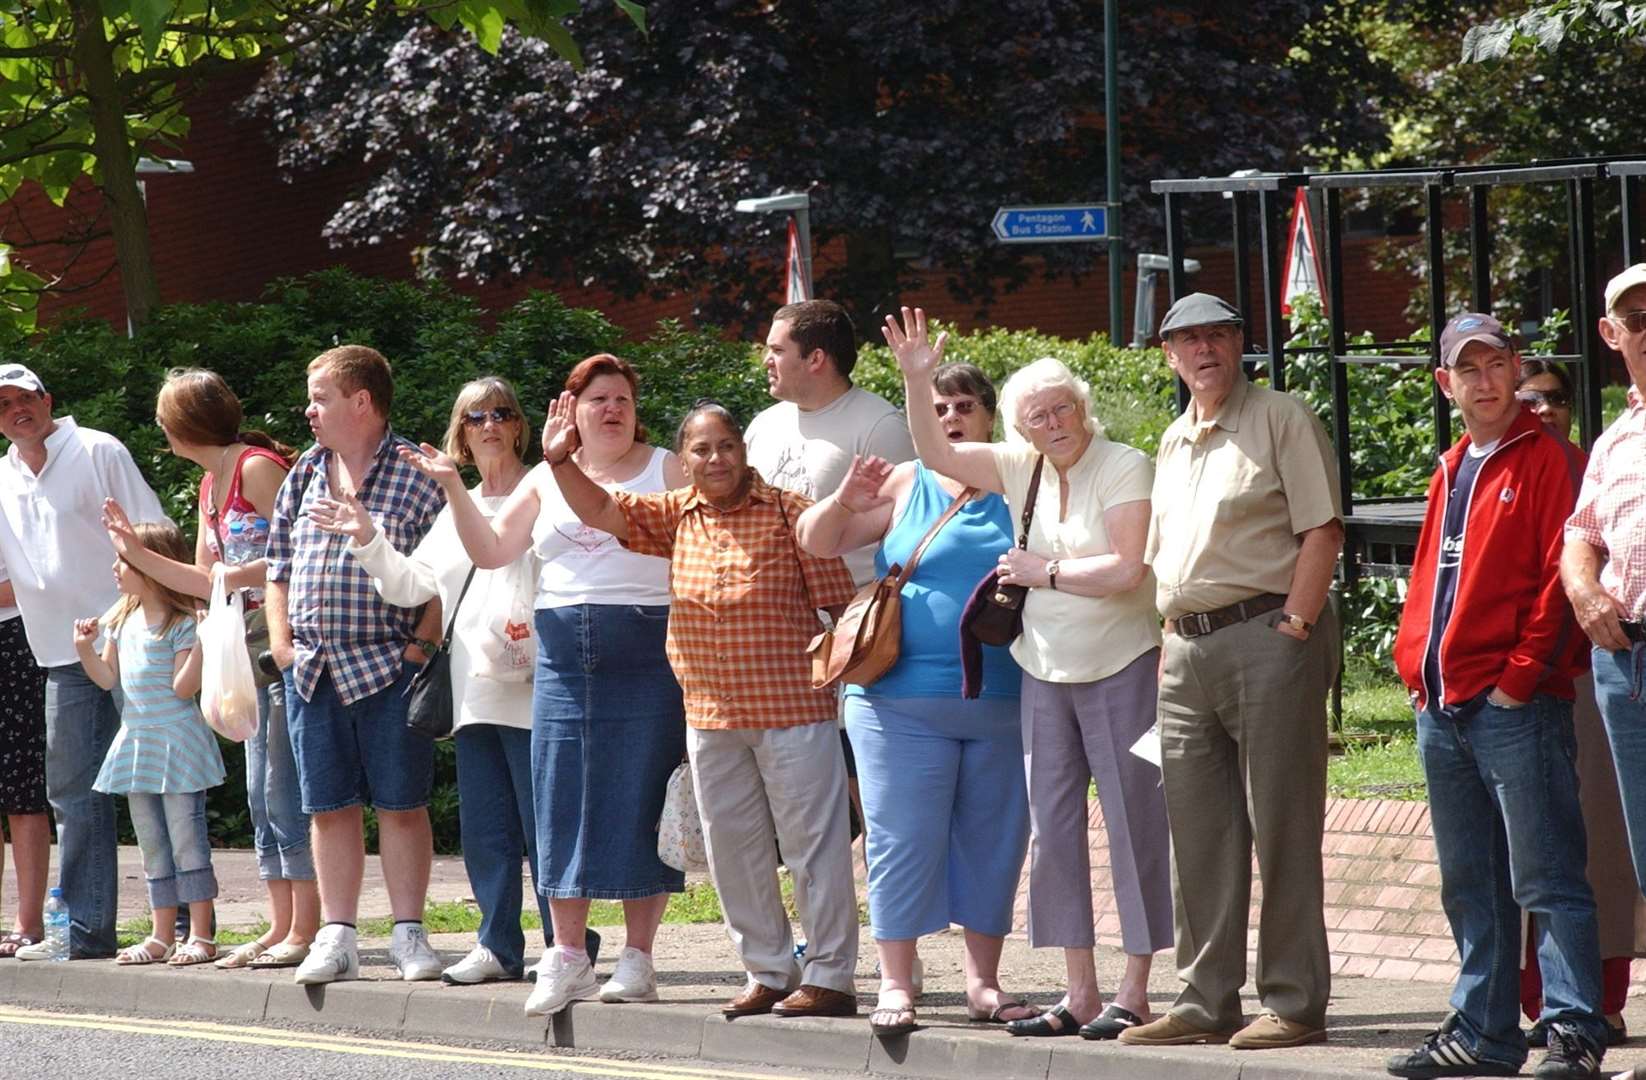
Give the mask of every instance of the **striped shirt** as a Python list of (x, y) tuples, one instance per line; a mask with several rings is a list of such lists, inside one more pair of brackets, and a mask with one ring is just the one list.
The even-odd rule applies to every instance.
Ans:
[[(319, 530), (306, 514), (317, 499), (332, 498), (328, 469), (334, 454), (318, 444), (301, 455), (278, 492), (267, 548), (267, 576), (270, 581), (288, 581), (288, 614), (296, 656), (292, 672), (298, 694), (308, 701), (323, 670), (328, 671), (345, 706), (390, 686), (402, 672), (402, 655), (415, 630), (422, 608), (394, 606), (382, 600), (365, 568), (349, 552), (349, 538)], [(386, 430), (373, 462), (356, 493), (387, 541), (402, 554), (409, 554), (427, 532), (446, 500), (438, 484), (399, 457), (398, 447), (414, 445)]]
[(226, 775), (215, 737), (207, 727), (194, 700), (179, 698), (172, 685), (178, 657), (196, 646), (195, 619), (181, 617), (168, 629), (157, 634), (147, 626), (140, 608), (125, 619), (116, 636), (121, 693), (121, 728), (111, 744), (93, 787), (97, 791), (118, 794), (178, 794), (202, 791), (222, 783)]
[(814, 609), (845, 604), (854, 593), (851, 575), (841, 558), (817, 558), (801, 551), (793, 535), (793, 524), (811, 499), (767, 485), (752, 468), (746, 501), (721, 511), (691, 487), (650, 494), (611, 493), (628, 522), (628, 549), (670, 559), (671, 606), (666, 647), (668, 658), (683, 689), (688, 723), (699, 729), (776, 729), (834, 720), (838, 699), (834, 689), (812, 690), (806, 647), (820, 628)]

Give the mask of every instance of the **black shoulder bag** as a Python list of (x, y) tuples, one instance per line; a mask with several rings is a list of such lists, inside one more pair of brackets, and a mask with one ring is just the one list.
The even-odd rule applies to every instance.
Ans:
[(476, 572), (472, 564), (450, 616), (443, 640), (420, 670), (414, 675), (406, 691), (408, 702), (406, 725), (413, 733), (435, 740), (450, 737), (454, 726), (453, 688), (450, 667), (450, 651), (457, 613)]
[[(964, 629), (984, 645), (1009, 646), (1022, 632), (1023, 607), (1029, 587), (1021, 585), (1003, 585), (998, 583), (998, 570), (992, 570), (978, 589), (983, 601), (969, 608)], [(1016, 547), (1026, 549), (1029, 529), (1035, 507), (1045, 458), (1042, 454), (1037, 460), (1030, 481), (1021, 518), (1021, 531)]]

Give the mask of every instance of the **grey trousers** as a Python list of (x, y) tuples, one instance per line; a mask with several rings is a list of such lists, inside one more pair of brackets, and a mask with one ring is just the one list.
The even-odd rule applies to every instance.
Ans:
[(1159, 697), (1165, 794), (1171, 826), (1179, 978), (1186, 984), (1171, 1011), (1202, 1029), (1227, 1031), (1241, 1024), (1253, 849), (1263, 884), (1255, 982), (1262, 1005), (1283, 1018), (1321, 1028), (1331, 985), (1323, 909), (1322, 845), (1327, 747), (1325, 697), (1338, 668), (1338, 621), (1328, 605), (1307, 641), (1300, 642), (1275, 630), (1280, 610), (1193, 639), (1168, 634)]
[(1095, 682), (1064, 684), (1023, 676), (1021, 711), (1032, 829), (1027, 932), (1032, 947), (1090, 948), (1095, 945), (1087, 813), (1087, 785), (1095, 779), (1109, 841), (1110, 870), (1125, 952), (1143, 956), (1173, 945), (1167, 818), (1160, 771), (1128, 749), (1154, 723), (1158, 650), (1151, 648), (1117, 673)]

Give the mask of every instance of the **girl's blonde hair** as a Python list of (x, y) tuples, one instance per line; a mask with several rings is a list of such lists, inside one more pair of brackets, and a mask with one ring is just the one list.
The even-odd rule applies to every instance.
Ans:
[(1022, 427), (1025, 418), (1020, 415), (1024, 399), (1039, 391), (1058, 388), (1067, 390), (1082, 407), (1085, 428), (1095, 436), (1101, 437), (1105, 434), (1102, 424), (1095, 416), (1088, 383), (1074, 374), (1062, 361), (1046, 355), (1019, 369), (1009, 377), (1000, 392), (1000, 405), (1007, 441), (1021, 443), (1029, 441)]
[[(167, 558), (186, 564), (193, 563), (194, 556), (177, 526), (168, 519), (154, 522), (141, 522), (133, 524), (133, 531), (143, 547)], [(159, 632), (168, 632), (183, 618), (193, 618), (197, 609), (196, 600), (161, 584), (128, 564), (129, 568), (157, 589), (169, 613)], [(121, 596), (103, 617), (102, 622), (111, 634), (118, 633), (131, 613), (141, 610), (141, 602), (138, 597), (127, 594)]]

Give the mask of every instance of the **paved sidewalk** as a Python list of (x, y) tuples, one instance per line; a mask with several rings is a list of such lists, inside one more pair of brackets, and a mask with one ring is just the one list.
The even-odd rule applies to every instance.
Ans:
[[(918, 1014), (924, 1028), (904, 1038), (880, 1041), (870, 1037), (866, 1020), (876, 985), (872, 942), (865, 934), (857, 978), (863, 1015), (849, 1020), (780, 1020), (763, 1016), (725, 1022), (716, 1010), (744, 981), (733, 950), (719, 925), (668, 925), (660, 933), (655, 953), (663, 1002), (655, 1005), (577, 1004), (551, 1024), (523, 1016), (526, 983), (461, 987), (395, 982), (382, 939), (364, 939), (362, 981), (309, 990), (294, 986), (289, 973), (117, 967), (110, 962), (60, 964), (0, 962), (0, 1002), (87, 1011), (188, 1015), (237, 1021), (297, 1021), (378, 1034), (677, 1055), (748, 1064), (942, 1077), (1148, 1080), (1155, 1077), (1238, 1080), (1382, 1076), (1387, 1054), (1414, 1045), (1444, 1015), (1447, 986), (1344, 976), (1335, 981), (1328, 1044), (1296, 1050), (1240, 1053), (1221, 1047), (1144, 1050), (1072, 1039), (1014, 1040), (997, 1027), (966, 1022), (962, 938), (957, 930), (921, 939), (927, 986)], [(1002, 959), (1005, 986), (1043, 1004), (1053, 1002), (1063, 974), (1060, 953), (1029, 949), (1020, 935), (1008, 939)], [(214, 852), (223, 889), (222, 924), (231, 927), (255, 921), (260, 912), (254, 864), (245, 853)], [(429, 891), (437, 899), (457, 899), (467, 891), (460, 860), (443, 859)], [(1168, 955), (1160, 957), (1151, 985), (1158, 1005), (1169, 1002), (1177, 986)], [(123, 868), (122, 919), (142, 909), (141, 877)], [(622, 927), (607, 927), (598, 974), (608, 976), (623, 941)], [(435, 947), (453, 961), (474, 944), (473, 935), (435, 934)], [(386, 914), (374, 862), (370, 866), (362, 915)], [(1112, 987), (1124, 962), (1117, 949), (1099, 948), (1099, 978)], [(1645, 1045), (1612, 1051), (1607, 1069), (1646, 1063)], [(1632, 1000), (1627, 1016), (1633, 1029), (1646, 1033), (1646, 1009)], [(122, 852), (122, 868), (136, 852)]]

